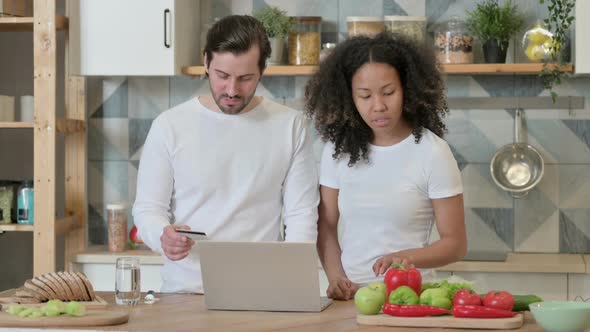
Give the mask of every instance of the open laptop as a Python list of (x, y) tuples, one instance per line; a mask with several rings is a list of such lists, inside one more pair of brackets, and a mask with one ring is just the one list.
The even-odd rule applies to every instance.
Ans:
[(273, 242), (238, 242), (200, 241), (198, 244), (200, 255), (205, 301), (207, 309), (234, 310), (275, 311), (319, 312), (332, 303), (330, 299), (320, 296), (318, 261), (315, 243)]

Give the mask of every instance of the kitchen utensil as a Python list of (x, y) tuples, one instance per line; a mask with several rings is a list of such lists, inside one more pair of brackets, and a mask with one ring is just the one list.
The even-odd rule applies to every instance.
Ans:
[(529, 304), (529, 307), (537, 323), (547, 332), (579, 332), (584, 331), (590, 327), (590, 303), (583, 302), (561, 301), (550, 301)]
[(512, 197), (519, 198), (524, 197), (533, 188), (539, 183), (544, 173), (544, 161), (538, 150), (529, 144), (520, 141), (520, 131), (522, 124), (522, 110), (517, 109), (515, 113), (514, 128), (514, 137), (515, 143), (509, 144), (502, 147), (495, 153), (490, 164), (490, 169), (492, 177), (496, 184), (501, 188), (511, 193)]
[(460, 328), (483, 329), (515, 329), (521, 327), (524, 322), (523, 315), (519, 314), (510, 318), (495, 318), (491, 319), (479, 318), (458, 318), (451, 316), (411, 317), (413, 318), (403, 317), (396, 317), (383, 314), (373, 315), (367, 315), (357, 314), (357, 323), (367, 325), (391, 326), (408, 327), (441, 328)]

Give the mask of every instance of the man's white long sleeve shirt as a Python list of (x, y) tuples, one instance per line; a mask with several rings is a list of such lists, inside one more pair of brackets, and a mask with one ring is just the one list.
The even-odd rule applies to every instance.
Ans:
[[(136, 199), (133, 209), (134, 221), (144, 242), (153, 250), (162, 253), (160, 238), (164, 227), (171, 224), (189, 226), (193, 230), (206, 232), (211, 239), (233, 241), (273, 241), (281, 239), (281, 229), (284, 223), (286, 241), (315, 241), (317, 236), (318, 177), (309, 132), (309, 124), (302, 113), (266, 99), (255, 108), (243, 114), (231, 115), (208, 110), (195, 98), (162, 113), (154, 120), (143, 148), (138, 174)], [(185, 259), (174, 262), (164, 257), (162, 292), (203, 292), (197, 243)]]

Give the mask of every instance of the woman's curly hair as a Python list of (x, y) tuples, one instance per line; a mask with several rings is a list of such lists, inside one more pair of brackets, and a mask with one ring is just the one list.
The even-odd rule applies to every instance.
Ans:
[(423, 128), (427, 128), (441, 138), (447, 129), (441, 119), (448, 113), (443, 79), (437, 67), (432, 49), (419, 46), (414, 42), (400, 35), (384, 32), (372, 38), (364, 36), (353, 37), (337, 45), (320, 65), (318, 70), (310, 79), (305, 88), (305, 113), (314, 120), (316, 128), (323, 139), (334, 143), (335, 147), (334, 159), (338, 159), (344, 154), (348, 154), (350, 158), (348, 164), (349, 168), (361, 159), (369, 161), (369, 143), (374, 139), (372, 130), (363, 120), (357, 110), (352, 97), (352, 77), (361, 66), (368, 63), (384, 63), (393, 67), (398, 71), (403, 89), (403, 104), (402, 117), (412, 128), (416, 144), (420, 141)]

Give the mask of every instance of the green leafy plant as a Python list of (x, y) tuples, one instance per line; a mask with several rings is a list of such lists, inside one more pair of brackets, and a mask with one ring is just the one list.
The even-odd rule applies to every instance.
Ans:
[(253, 15), (256, 18), (261, 22), (266, 30), (267, 34), (269, 38), (273, 38), (277, 37), (281, 38), (287, 36), (292, 29), (294, 23), (292, 18), (286, 15), (286, 11), (274, 6), (267, 6), (255, 12)]
[(505, 1), (502, 6), (495, 0), (485, 0), (481, 3), (479, 3), (474, 11), (468, 11), (467, 16), (467, 24), (470, 32), (484, 43), (488, 41), (496, 40), (501, 45), (509, 41), (514, 34), (521, 30), (524, 24), (524, 16), (518, 12), (517, 5), (510, 0)]
[[(552, 99), (555, 104), (558, 94), (553, 89), (556, 84), (559, 85), (564, 77), (569, 76), (562, 70), (565, 64), (565, 60), (563, 56), (563, 46), (566, 45), (567, 39), (566, 35), (568, 30), (575, 18), (572, 12), (575, 6), (575, 0), (549, 0), (547, 3), (549, 13), (547, 18), (544, 19), (547, 29), (553, 33), (553, 41), (549, 50), (550, 58), (543, 60), (544, 64), (543, 69), (540, 75), (543, 82), (544, 88), (550, 90)], [(545, 0), (540, 0), (541, 5), (545, 3)]]

